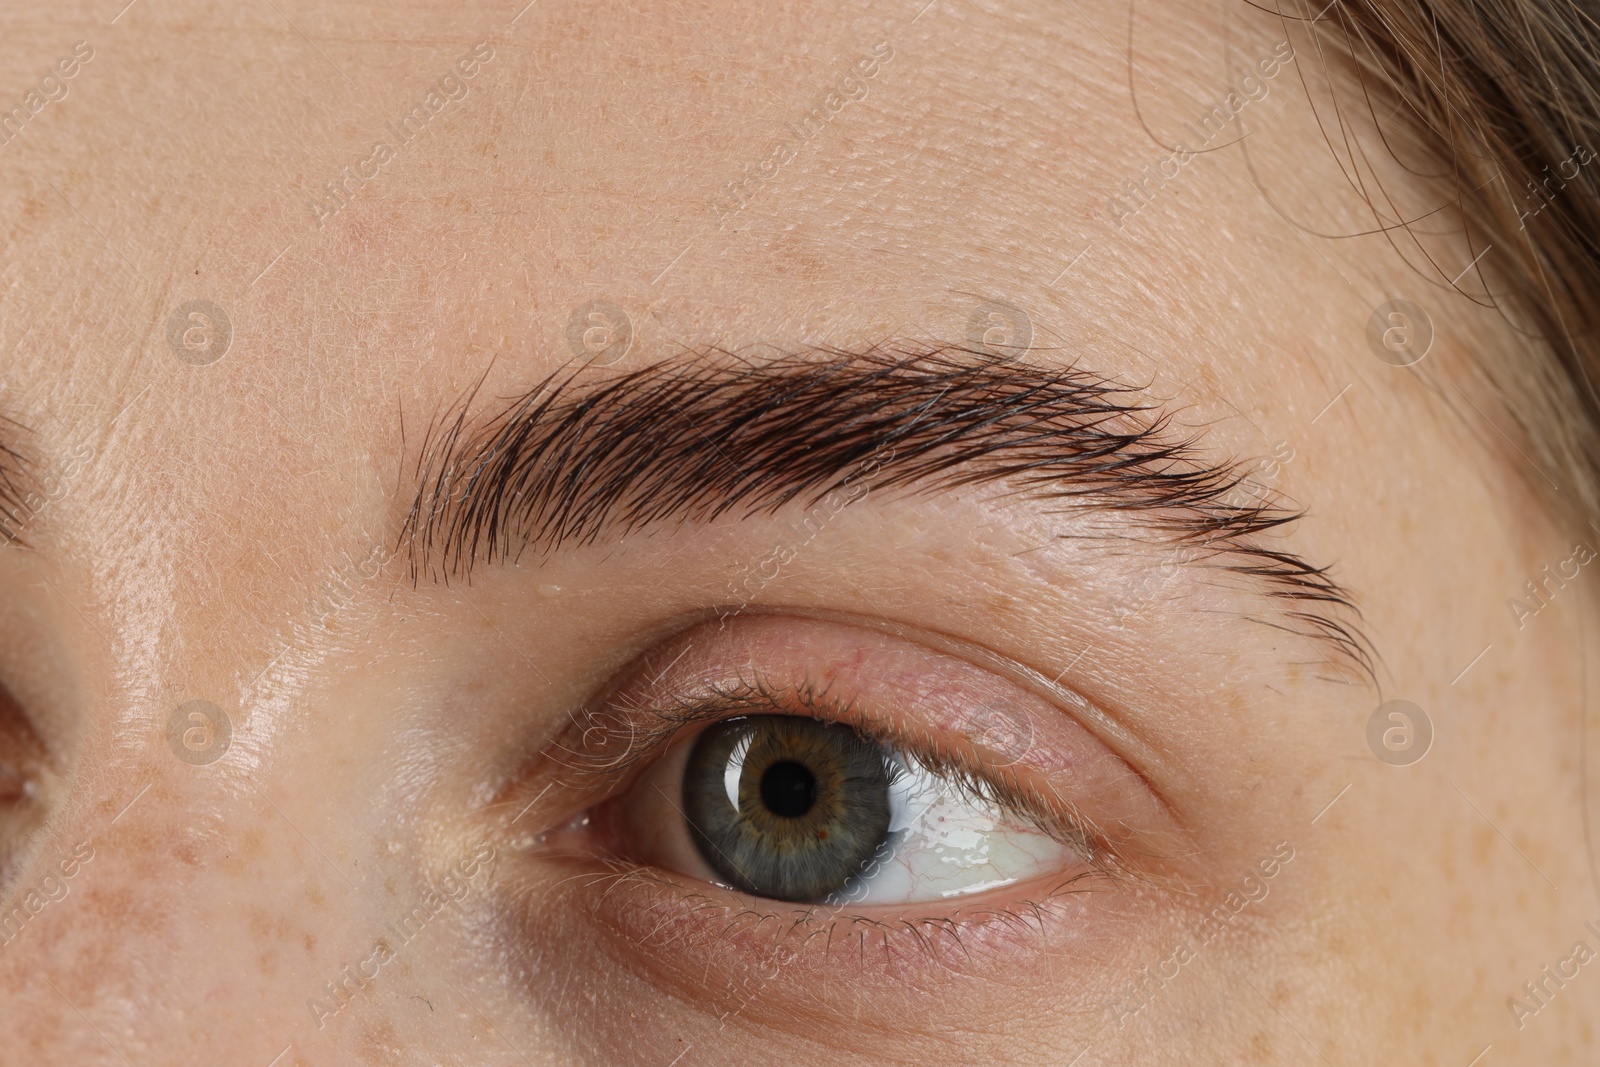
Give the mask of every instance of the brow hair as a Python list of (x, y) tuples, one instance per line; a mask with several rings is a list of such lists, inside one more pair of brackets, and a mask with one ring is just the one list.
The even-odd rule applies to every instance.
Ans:
[(22, 451), (18, 439), (27, 432), (25, 427), (0, 413), (0, 545), (15, 545), (26, 547), (27, 543), (22, 537), (22, 530), (28, 521), (28, 507), (25, 499), (36, 490), (33, 465), (26, 453)]
[(915, 488), (922, 492), (1001, 482), (1017, 493), (1120, 513), (1249, 579), (1283, 606), (1283, 627), (1329, 642), (1340, 657), (1373, 678), (1371, 645), (1345, 618), (1360, 618), (1354, 601), (1327, 572), (1260, 538), (1300, 517), (1248, 479), (1237, 464), (1203, 462), (1195, 435), (1174, 432), (1171, 418), (1141, 390), (1077, 367), (1047, 368), (956, 346), (911, 350), (877, 347), (861, 352), (815, 349), (756, 360), (717, 348), (691, 352), (601, 380), (585, 379), (583, 366), (557, 371), (480, 422), (469, 417), (482, 381), (427, 432), (416, 462), (418, 489), (401, 533), (415, 582), (425, 566), (435, 579), (467, 574), (476, 562), (514, 561), (529, 548), (545, 553), (658, 524), (771, 514), (797, 500), (809, 508), (849, 487), (867, 465), (875, 466), (871, 489)]

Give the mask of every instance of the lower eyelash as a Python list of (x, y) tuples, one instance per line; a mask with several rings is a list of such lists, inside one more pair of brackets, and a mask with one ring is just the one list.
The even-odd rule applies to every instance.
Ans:
[[(806, 959), (810, 965), (830, 967), (837, 953), (853, 947), (857, 965), (874, 964), (891, 973), (905, 964), (933, 965), (955, 973), (954, 958), (970, 964), (986, 942), (1049, 938), (1069, 899), (1115, 887), (1100, 870), (1088, 868), (1060, 878), (1032, 896), (999, 904), (977, 902), (960, 905), (944, 915), (923, 914), (913, 904), (884, 907), (875, 914), (822, 905), (753, 906), (753, 897), (733, 898), (735, 891), (687, 883), (668, 872), (632, 861), (583, 855), (603, 868), (563, 880), (586, 899), (596, 918), (629, 937), (631, 947), (662, 951), (688, 940), (708, 938), (724, 947), (741, 943), (761, 965), (777, 960), (784, 966), (800, 961), (820, 938), (820, 958)], [(667, 907), (678, 913), (661, 917), (654, 927), (626, 930), (639, 915)], [(615, 899), (631, 890), (648, 894), (644, 902)]]

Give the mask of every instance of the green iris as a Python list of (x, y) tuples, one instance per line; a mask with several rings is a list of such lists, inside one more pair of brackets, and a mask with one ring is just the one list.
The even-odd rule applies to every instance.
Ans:
[(692, 836), (703, 858), (726, 883), (754, 895), (795, 902), (818, 902), (846, 888), (887, 842), (891, 819), (890, 788), (896, 771), (885, 749), (847, 726), (788, 714), (732, 718), (702, 731), (689, 755), (682, 786), (683, 803)]

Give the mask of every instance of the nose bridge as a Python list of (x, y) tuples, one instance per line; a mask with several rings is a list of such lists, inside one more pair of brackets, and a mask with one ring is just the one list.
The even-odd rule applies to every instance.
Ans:
[(4, 904), (4, 914), (14, 931), (0, 949), (0, 970), (9, 970), (47, 946), (58, 947), (92, 939), (98, 943), (131, 942), (151, 935), (168, 911), (162, 898), (181, 895), (181, 887), (204, 857), (207, 841), (219, 841), (220, 811), (197, 804), (191, 788), (170, 769), (150, 760), (112, 772), (103, 757), (89, 752), (80, 757), (80, 766), (62, 805), (28, 849), (24, 865), (16, 873)]
[[(58, 810), (29, 850), (0, 907), (0, 995), (8, 1037), (0, 1042), (0, 1063), (268, 1063), (390, 1061), (409, 1042), (482, 1040), (483, 1021), (453, 991), (453, 929), (477, 913), (485, 851), (451, 850), (452, 878), (418, 876), (416, 849), (382, 830), (381, 776), (368, 778), (347, 756), (360, 744), (322, 704), (337, 699), (301, 692), (294, 700), (317, 725), (265, 746), (254, 733), (248, 708), (212, 723), (209, 708), (176, 698), (150, 715), (150, 725), (134, 737), (111, 738), (80, 753)], [(376, 836), (394, 843), (374, 849)]]
[[(173, 886), (163, 876), (175, 865), (168, 818), (160, 809), (173, 792), (171, 784), (149, 780), (126, 785), (122, 775), (107, 774), (103, 756), (84, 752), (70, 790), (42, 833), (32, 841), (0, 907), (0, 1001), (6, 1002), (15, 1040), (40, 1062), (101, 1062), (108, 1050), (141, 1041), (133, 1020), (111, 1005), (136, 1004), (140, 992), (157, 992), (165, 973), (163, 939), (172, 914)], [(12, 1053), (0, 1051), (0, 1061), (11, 1062)]]
[[(229, 1061), (294, 1029), (305, 1006), (292, 992), (309, 988), (320, 952), (361, 905), (358, 894), (334, 892), (315, 849), (277, 805), (272, 784), (217, 764), (204, 766), (176, 758), (162, 736), (146, 747), (140, 760), (110, 748), (82, 753), (69, 797), (30, 849), (0, 908), (0, 999), (19, 1048), (30, 1049), (30, 1062), (189, 1062), (225, 1031)], [(225, 1012), (211, 1024), (203, 1023), (210, 1011)], [(0, 1046), (0, 1063), (16, 1061)], [(266, 1064), (283, 1043), (259, 1059)]]
[[(263, 522), (247, 551), (235, 539), (209, 536), (206, 521), (180, 522), (116, 556), (115, 566), (56, 574), (45, 633), (64, 647), (74, 641), (68, 696), (22, 703), (59, 706), (60, 726), (48, 744), (63, 759), (62, 777), (41, 792), (49, 819), (23, 851), (0, 896), (0, 1063), (137, 1064), (393, 1061), (403, 1047), (480, 1040), (484, 1022), (452, 994), (455, 933), (479, 904), (454, 880), (437, 893), (424, 863), (430, 842), (414, 840), (396, 802), (416, 783), (390, 788), (393, 755), (370, 727), (386, 709), (359, 654), (358, 622), (388, 603), (373, 594), (389, 555), (380, 520), (364, 512), (325, 541)], [(231, 574), (223, 595), (195, 575)], [(187, 508), (191, 517), (218, 513), (203, 500)]]

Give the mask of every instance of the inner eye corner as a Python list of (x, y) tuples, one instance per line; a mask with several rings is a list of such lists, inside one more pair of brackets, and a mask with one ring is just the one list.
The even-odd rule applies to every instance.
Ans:
[(34, 799), (45, 790), (47, 778), (58, 771), (51, 751), (30, 715), (6, 685), (0, 682), (0, 802), (5, 801), (13, 789), (20, 795), (12, 799)]
[(21, 857), (31, 852), (38, 843), (62, 786), (63, 768), (31, 716), (7, 686), (0, 682), (0, 890), (7, 884)]

